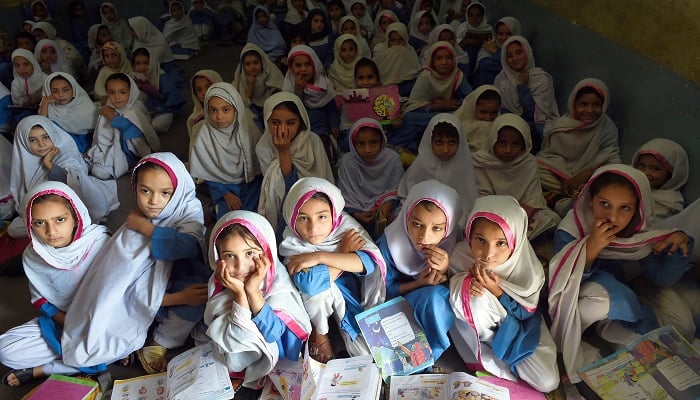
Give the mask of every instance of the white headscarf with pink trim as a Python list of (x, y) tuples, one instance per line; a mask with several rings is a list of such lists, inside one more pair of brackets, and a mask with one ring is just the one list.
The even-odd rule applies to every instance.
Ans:
[(458, 193), (452, 188), (433, 179), (420, 182), (411, 187), (398, 216), (385, 230), (385, 234), (388, 247), (398, 271), (407, 275), (417, 277), (427, 266), (425, 256), (421, 249), (416, 248), (408, 235), (407, 227), (414, 209), (422, 201), (427, 200), (436, 205), (446, 216), (446, 225), (443, 238), (438, 246), (450, 254), (455, 244), (455, 235), (451, 235), (461, 216), (462, 209)]
[(612, 164), (597, 169), (584, 187), (573, 208), (562, 221), (558, 228), (572, 235), (575, 239), (559, 251), (549, 263), (549, 313), (552, 320), (551, 333), (559, 349), (563, 354), (564, 365), (570, 377), (576, 376), (578, 369), (583, 366), (581, 343), (582, 326), (578, 306), (579, 293), (586, 262), (586, 245), (590, 236), (591, 227), (595, 221), (592, 209), (591, 184), (604, 173), (614, 173), (626, 178), (636, 189), (636, 193), (639, 200), (636, 212), (640, 217), (631, 221), (635, 224), (634, 233), (629, 237), (618, 237), (600, 252), (598, 258), (605, 259), (640, 260), (651, 252), (653, 243), (666, 238), (672, 231), (652, 230), (654, 216), (652, 195), (648, 180), (642, 172), (628, 165)]
[(326, 75), (325, 69), (316, 52), (308, 46), (304, 45), (296, 45), (288, 52), (288, 64), (290, 67), (287, 71), (284, 80), (282, 89), (287, 92), (291, 93), (295, 93), (295, 78), (291, 66), (294, 58), (303, 55), (308, 56), (313, 65), (313, 77), (312, 82), (306, 84), (304, 90), (304, 103), (307, 107), (314, 108), (322, 108), (335, 99), (335, 92), (332, 84)]
[[(22, 208), (25, 210), (25, 219), (31, 243), (24, 252), (22, 261), (25, 273), (29, 281), (31, 301), (34, 303), (43, 298), (61, 310), (66, 311), (72, 300), (85, 273), (100, 250), (110, 237), (108, 229), (104, 225), (92, 224), (87, 208), (76, 193), (69, 187), (61, 182), (53, 181), (47, 181), (33, 187), (27, 194)], [(39, 197), (46, 195), (56, 195), (65, 199), (70, 205), (76, 218), (73, 240), (67, 247), (56, 248), (44, 242), (36, 236), (31, 228), (32, 223), (31, 210), (35, 200)]]
[[(351, 230), (355, 230), (364, 238), (365, 244), (359, 251), (367, 253), (376, 265), (376, 271), (362, 278), (362, 297), (360, 301), (363, 308), (369, 308), (382, 303), (385, 299), (386, 287), (385, 283), (386, 275), (386, 265), (380, 251), (364, 228), (351, 216), (343, 211), (345, 205), (345, 201), (339, 189), (333, 184), (322, 178), (309, 177), (298, 180), (289, 191), (283, 205), (283, 215), (287, 225), (284, 232), (284, 238), (280, 245), (280, 255), (284, 257), (320, 251), (329, 252), (337, 252), (345, 233)], [(300, 209), (315, 193), (322, 193), (330, 198), (333, 224), (333, 228), (329, 235), (322, 243), (313, 245), (301, 238), (294, 227)]]
[[(252, 320), (251, 312), (236, 303), (232, 291), (222, 286), (213, 274), (209, 282), (209, 300), (206, 306), (204, 321), (208, 326), (207, 334), (224, 355), (229, 370), (239, 372), (245, 371), (245, 384), (251, 385), (268, 374), (279, 360), (279, 350), (276, 343), (268, 343)], [(311, 330), (311, 324), (300, 297), (289, 276), (286, 269), (279, 260), (274, 230), (267, 220), (259, 214), (247, 211), (237, 210), (225, 214), (214, 227), (209, 242), (208, 258), (210, 267), (215, 270), (219, 256), (216, 242), (223, 230), (234, 224), (240, 224), (254, 236), (271, 264), (261, 288), (265, 302), (270, 305), (275, 315), (301, 340), (306, 340)]]

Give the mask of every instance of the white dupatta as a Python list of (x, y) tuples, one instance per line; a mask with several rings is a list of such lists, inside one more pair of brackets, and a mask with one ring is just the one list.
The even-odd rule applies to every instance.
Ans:
[(43, 90), (43, 96), (51, 96), (51, 83), (53, 79), (59, 77), (68, 81), (73, 91), (73, 98), (68, 104), (62, 105), (56, 102), (48, 104), (48, 118), (61, 128), (70, 133), (75, 134), (84, 134), (94, 129), (98, 115), (98, 109), (87, 93), (77, 82), (73, 76), (63, 72), (54, 72), (47, 77), (44, 83)]

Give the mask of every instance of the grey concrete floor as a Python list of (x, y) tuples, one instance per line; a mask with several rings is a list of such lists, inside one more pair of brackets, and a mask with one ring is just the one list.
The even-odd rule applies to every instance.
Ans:
[[(0, 271), (0, 333), (27, 321), (38, 315), (30, 303), (27, 280), (21, 273), (8, 275), (6, 271)], [(190, 61), (177, 61), (183, 69), (188, 80), (197, 70), (206, 68), (218, 71), (226, 81), (230, 82), (233, 78), (235, 68), (238, 62), (241, 46), (225, 47), (212, 45)], [(182, 90), (188, 102), (176, 116), (173, 126), (168, 133), (160, 137), (163, 151), (170, 151), (185, 160), (188, 146), (188, 139), (186, 120), (192, 109), (191, 97), (187, 85)], [(118, 180), (120, 207), (109, 215), (106, 225), (114, 231), (123, 223), (130, 209), (135, 205), (133, 196), (130, 189), (129, 179), (126, 175)], [(450, 347), (436, 364), (444, 372), (464, 370), (462, 362), (454, 349)], [(18, 388), (11, 388), (0, 383), (0, 400), (10, 400), (19, 399), (42, 381), (36, 380)], [(109, 371), (116, 380), (143, 375), (146, 373), (138, 366), (129, 368), (110, 366)], [(337, 335), (333, 341), (335, 350), (342, 349), (342, 340)], [(0, 377), (9, 370), (0, 364)], [(552, 249), (545, 243), (544, 254)]]

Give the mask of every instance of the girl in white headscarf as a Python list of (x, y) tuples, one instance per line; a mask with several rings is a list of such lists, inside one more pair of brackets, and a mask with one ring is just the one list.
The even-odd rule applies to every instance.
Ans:
[[(422, 137), (418, 151), (418, 156), (407, 170), (402, 179), (398, 191), (398, 195), (404, 202), (413, 186), (422, 181), (433, 179), (452, 188), (459, 193), (462, 207), (460, 214), (462, 218), (466, 218), (477, 196), (476, 184), (470, 149), (461, 131), (461, 124), (453, 114), (441, 113), (435, 115), (430, 121)], [(464, 225), (464, 219), (456, 222), (460, 227)]]
[(76, 71), (80, 71), (84, 66), (84, 61), (82, 56), (73, 44), (62, 38), (57, 36), (56, 29), (51, 23), (44, 21), (33, 24), (32, 32), (37, 39), (37, 40), (46, 39), (53, 40), (61, 49), (65, 57), (72, 63), (73, 67)]
[(429, 46), (429, 37), (430, 33), (437, 25), (437, 17), (432, 10), (422, 10), (412, 16), (409, 29), (409, 39), (408, 43), (413, 47), (418, 54), (421, 54), (423, 50)]
[(537, 155), (540, 166), (541, 181), (544, 191), (566, 198), (574, 198), (595, 170), (600, 166), (621, 161), (617, 127), (606, 113), (610, 102), (608, 87), (598, 79), (589, 78), (578, 82), (568, 98), (569, 113), (553, 121), (545, 126), (545, 136), (541, 150)]
[(551, 122), (560, 116), (555, 97), (552, 77), (541, 68), (535, 66), (535, 62), (532, 50), (526, 38), (517, 35), (511, 37), (504, 42), (501, 57), (502, 71), (495, 77), (494, 84), (502, 94), (502, 108), (512, 113), (522, 116), (536, 133), (535, 151), (539, 150), (545, 123)]
[(467, 6), (465, 12), (465, 20), (456, 29), (456, 35), (460, 47), (464, 48), (468, 55), (470, 65), (475, 65), (478, 52), (481, 48), (484, 42), (494, 37), (494, 30), (488, 23), (485, 6), (478, 1), (474, 1)]
[(111, 236), (104, 225), (93, 224), (86, 206), (71, 188), (61, 182), (47, 181), (33, 187), (25, 198), (22, 211), (31, 243), (23, 253), (22, 263), (29, 282), (31, 303), (42, 315), (22, 325), (13, 328), (0, 336), (0, 363), (14, 369), (6, 374), (3, 382), (11, 386), (16, 386), (26, 383), (35, 377), (59, 374), (95, 373), (106, 369), (105, 365), (88, 368), (77, 368), (68, 366), (62, 361), (61, 334), (67, 311), (88, 269), (92, 267), (95, 257)]
[(386, 147), (387, 139), (381, 124), (373, 118), (361, 118), (352, 125), (348, 139), (349, 152), (345, 154), (341, 161), (338, 171), (338, 186), (342, 193), (346, 203), (345, 211), (350, 214), (368, 230), (373, 238), (378, 237), (383, 231), (382, 224), (390, 223), (393, 219), (393, 212), (398, 204), (397, 190), (404, 172), (402, 164), (398, 154)]
[(163, 64), (169, 63), (175, 59), (171, 50), (163, 34), (146, 18), (142, 16), (137, 16), (129, 19), (128, 22), (134, 37), (133, 46), (134, 49), (144, 47), (148, 49), (150, 53), (155, 55), (159, 60)]
[(454, 114), (462, 123), (462, 129), (470, 148), (473, 152), (487, 147), (487, 143), (493, 122), (501, 112), (501, 97), (497, 88), (492, 85), (482, 85), (474, 89), (464, 100)]
[(285, 76), (283, 87), (284, 92), (293, 93), (300, 97), (307, 110), (312, 124), (310, 128), (314, 133), (323, 136), (331, 134), (338, 138), (339, 114), (335, 101), (335, 92), (332, 84), (326, 76), (324, 67), (313, 49), (305, 45), (297, 45), (290, 50), (287, 58), (289, 68)]
[(559, 386), (560, 378), (556, 361), (557, 349), (541, 314), (537, 311), (540, 293), (545, 281), (544, 270), (527, 238), (527, 216), (516, 200), (509, 196), (486, 196), (477, 200), (467, 223), (465, 240), (457, 244), (450, 257), (450, 268), (455, 275), (450, 278), (450, 301), (457, 321), (451, 332), (458, 352), (470, 370), (485, 370), (496, 376), (513, 381), (520, 378), (541, 392), (548, 393)]
[(103, 66), (99, 69), (93, 90), (95, 97), (99, 100), (103, 101), (107, 98), (106, 83), (108, 78), (115, 73), (123, 73), (129, 75), (133, 73), (131, 63), (126, 53), (125, 48), (119, 43), (114, 41), (105, 43), (101, 46), (100, 53)]
[(689, 173), (688, 155), (684, 149), (677, 143), (671, 140), (662, 138), (657, 138), (651, 140), (640, 147), (634, 155), (631, 165), (645, 173), (649, 181), (654, 199), (654, 210), (657, 220), (662, 220), (678, 213), (684, 208), (685, 202), (681, 190), (687, 181)]
[(315, 7), (310, 0), (286, 0), (287, 4), (287, 12), (286, 16), (284, 20), (285, 24), (290, 25), (302, 25), (306, 19), (310, 10), (314, 9)]
[(374, 21), (374, 26), (375, 34), (372, 38), (371, 43), (371, 48), (375, 48), (377, 44), (386, 41), (386, 30), (389, 25), (400, 22), (398, 18), (394, 12), (390, 10), (380, 10), (376, 15)]
[(310, 354), (322, 363), (335, 356), (328, 337), (330, 316), (335, 316), (348, 353), (352, 356), (371, 354), (356, 323), (355, 316), (365, 310), (384, 302), (386, 268), (380, 252), (367, 233), (357, 221), (343, 211), (345, 202), (339, 189), (331, 183), (321, 178), (308, 177), (299, 180), (290, 190), (284, 202), (283, 209), (284, 218), (287, 225), (284, 232), (284, 239), (280, 244), (280, 253), (295, 284), (300, 291), (305, 308), (311, 320), (312, 330), (309, 340)]
[(372, 53), (369, 45), (366, 38), (362, 34), (361, 25), (358, 19), (352, 15), (345, 15), (340, 19), (339, 26), (339, 30), (338, 34), (351, 34), (355, 35), (358, 39), (359, 46), (358, 50), (358, 54), (362, 57), (372, 58)]
[(528, 218), (527, 237), (530, 241), (542, 233), (556, 228), (561, 219), (556, 213), (547, 207), (546, 201), (543, 195), (539, 178), (539, 170), (535, 156), (530, 153), (532, 144), (529, 127), (522, 118), (514, 114), (503, 114), (494, 121), (484, 147), (476, 152), (472, 153), (477, 187), (480, 195), (504, 195), (514, 197), (525, 211)]
[(169, 14), (171, 18), (166, 21), (163, 28), (163, 32), (166, 42), (170, 44), (171, 49), (174, 53), (189, 56), (196, 54), (200, 50), (199, 39), (189, 16), (185, 14), (184, 6), (182, 2), (178, 1), (172, 1), (169, 5)]
[[(11, 180), (11, 187), (13, 198), (17, 201), (19, 206), (25, 198), (25, 194), (35, 185), (48, 180), (61, 181), (76, 191), (86, 204), (91, 214), (91, 218), (96, 221), (106, 216), (119, 205), (115, 180), (104, 181), (88, 175), (88, 168), (72, 138), (52, 123), (48, 118), (41, 116), (29, 116), (21, 121), (17, 126), (13, 151), (13, 166)], [(17, 209), (21, 219), (25, 210)]]
[(70, 60), (67, 60), (61, 48), (51, 39), (42, 39), (37, 44), (34, 51), (35, 58), (38, 60), (42, 69), (47, 75), (53, 72), (64, 72), (74, 77), (76, 76), (75, 70)]
[(2, 135), (0, 135), (0, 168), (2, 168), (0, 174), (0, 220), (4, 221), (9, 219), (15, 215), (15, 201), (12, 195), (10, 182), (11, 178), (12, 154), (12, 144)]
[(200, 129), (205, 120), (204, 108), (204, 101), (208, 88), (216, 82), (224, 82), (221, 76), (217, 71), (204, 69), (196, 72), (190, 80), (191, 95), (193, 106), (193, 110), (186, 122), (190, 139), (190, 150), (194, 143)]
[[(194, 183), (182, 162), (173, 153), (154, 153), (142, 158), (133, 170), (131, 184), (135, 194), (137, 207), (130, 212), (125, 224), (118, 229), (93, 262), (95, 266), (83, 278), (87, 283), (79, 288), (67, 313), (61, 343), (64, 350), (64, 362), (69, 365), (91, 365), (122, 360), (137, 350), (142, 365), (148, 373), (164, 372), (167, 363), (165, 351), (183, 345), (194, 326), (201, 320), (207, 298), (206, 282), (211, 273), (204, 263), (205, 244), (202, 205), (196, 197)], [(160, 308), (160, 316), (149, 338), (148, 332)]]
[(245, 104), (253, 112), (256, 117), (256, 124), (262, 129), (264, 129), (263, 116), (263, 106), (266, 100), (273, 94), (282, 90), (284, 78), (280, 70), (272, 61), (265, 51), (253, 43), (247, 43), (241, 51), (240, 61), (235, 71), (233, 84), (242, 96)]
[(411, 188), (398, 216), (386, 229), (383, 236), (378, 239), (377, 244), (387, 265), (386, 294), (388, 300), (402, 295), (412, 305), (416, 319), (424, 331), (432, 350), (433, 359), (438, 360), (443, 352), (451, 345), (448, 332), (454, 325), (454, 317), (449, 300), (449, 290), (445, 283), (448, 279), (449, 255), (454, 247), (456, 235), (452, 235), (462, 210), (459, 197), (455, 190), (434, 180), (426, 180), (415, 185)]
[(476, 61), (474, 66), (473, 83), (475, 87), (487, 84), (493, 84), (496, 76), (502, 71), (501, 57), (502, 47), (505, 41), (510, 37), (514, 35), (522, 35), (521, 23), (515, 17), (503, 17), (496, 22), (495, 27), (495, 35), (491, 40), (484, 42), (476, 57)]
[[(273, 18), (270, 17), (270, 13), (266, 7), (262, 5), (257, 5), (253, 11), (253, 20), (248, 33), (246, 46), (252, 45), (262, 49), (265, 54), (270, 58), (276, 61), (284, 57), (285, 53), (285, 41)], [(245, 53), (242, 50), (241, 54)]]
[[(429, 39), (429, 46), (439, 41), (445, 41), (451, 44), (455, 50), (456, 56), (456, 61), (459, 68), (467, 77), (471, 75), (471, 66), (469, 58), (467, 54), (461, 47), (457, 45), (457, 39), (454, 28), (449, 24), (439, 24), (430, 32)], [(427, 52), (424, 52), (420, 55), (423, 57), (427, 56)], [(426, 65), (425, 59), (421, 60), (421, 64)]]
[(229, 211), (240, 209), (257, 212), (262, 178), (260, 166), (254, 149), (262, 134), (254, 123), (252, 113), (245, 107), (241, 96), (231, 84), (222, 82), (212, 85), (207, 92), (204, 104), (205, 123), (200, 129), (190, 155), (190, 173), (194, 178), (203, 179), (207, 184), (219, 218)]
[(573, 208), (562, 221), (555, 235), (555, 255), (549, 263), (549, 313), (552, 320), (551, 332), (555, 342), (562, 353), (565, 368), (571, 383), (581, 382), (577, 370), (594, 360), (596, 351), (581, 338), (584, 331), (592, 326), (604, 341), (618, 345), (625, 345), (659, 325), (655, 313), (650, 306), (640, 302), (629, 283), (630, 270), (635, 270), (651, 285), (667, 287), (677, 282), (689, 268), (688, 255), (689, 238), (684, 232), (654, 229), (653, 200), (647, 177), (641, 172), (628, 165), (612, 164), (597, 169), (583, 189)]
[(108, 27), (114, 41), (118, 42), (126, 49), (131, 49), (131, 46), (134, 39), (128, 21), (122, 18), (119, 14), (115, 4), (110, 2), (103, 2), (100, 7), (101, 24), (105, 25)]
[(106, 89), (109, 94), (107, 103), (100, 111), (93, 137), (93, 144), (87, 153), (91, 167), (92, 174), (101, 179), (117, 178), (125, 174), (136, 162), (139, 158), (158, 150), (160, 146), (159, 139), (151, 124), (148, 112), (140, 98), (140, 91), (134, 80), (128, 75), (121, 73), (116, 73), (108, 77), (105, 84)]
[(113, 41), (109, 28), (105, 25), (95, 24), (88, 29), (88, 38), (87, 43), (90, 54), (89, 60), (87, 65), (90, 76), (96, 76), (100, 69), (103, 65), (101, 48), (105, 43)]
[(365, 0), (344, 0), (348, 14), (354, 16), (359, 22), (361, 26), (361, 30), (363, 35), (367, 40), (371, 40), (374, 35), (374, 24), (371, 15), (371, 10), (369, 9)]
[(280, 235), (285, 223), (280, 217), (283, 198), (295, 182), (301, 177), (320, 177), (334, 183), (333, 173), (322, 143), (318, 135), (311, 131), (309, 117), (304, 106), (298, 96), (285, 92), (280, 92), (270, 96), (264, 105), (264, 113), (265, 131), (256, 146), (256, 153), (264, 175), (261, 191), (258, 212), (267, 218)]
[(13, 104), (25, 107), (33, 107), (37, 106), (41, 100), (41, 93), (46, 77), (33, 53), (27, 50), (19, 48), (13, 51), (11, 55), (11, 59), (13, 64), (13, 71), (14, 79), (11, 86), (11, 96)]
[(386, 41), (377, 44), (374, 48), (374, 59), (379, 69), (380, 76), (383, 84), (389, 85), (394, 84), (399, 87), (399, 94), (404, 97), (410, 96), (411, 91), (418, 75), (420, 71), (420, 65), (418, 56), (415, 50), (408, 42), (408, 37), (405, 25), (401, 23), (391, 23), (386, 30)]
[(311, 325), (298, 292), (294, 286), (283, 264), (279, 261), (275, 233), (268, 221), (256, 213), (240, 210), (227, 213), (214, 226), (209, 243), (209, 267), (215, 271), (209, 281), (209, 296), (203, 321), (208, 325), (207, 335), (224, 356), (229, 373), (243, 379), (243, 386), (257, 390), (280, 359), (297, 360), (304, 342), (309, 336)]
[(91, 134), (94, 129), (98, 115), (98, 109), (87, 93), (77, 82), (73, 76), (60, 72), (54, 72), (46, 78), (43, 89), (43, 97), (40, 105), (39, 114), (48, 118), (72, 137), (81, 153), (87, 151), (91, 144)]
[(341, 92), (355, 87), (355, 78), (354, 71), (356, 62), (360, 59), (358, 52), (359, 46), (356, 36), (349, 34), (342, 34), (335, 40), (334, 51), (334, 58), (328, 72), (329, 79), (333, 85), (336, 92)]

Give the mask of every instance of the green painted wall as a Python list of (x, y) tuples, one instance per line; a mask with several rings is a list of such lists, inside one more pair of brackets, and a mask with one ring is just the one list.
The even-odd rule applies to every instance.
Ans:
[(552, 10), (573, 23), (586, 27), (609, 39), (645, 56), (658, 63), (695, 82), (700, 83), (700, 18), (700, 1), (694, 0), (557, 0), (534, 0), (534, 2)]

